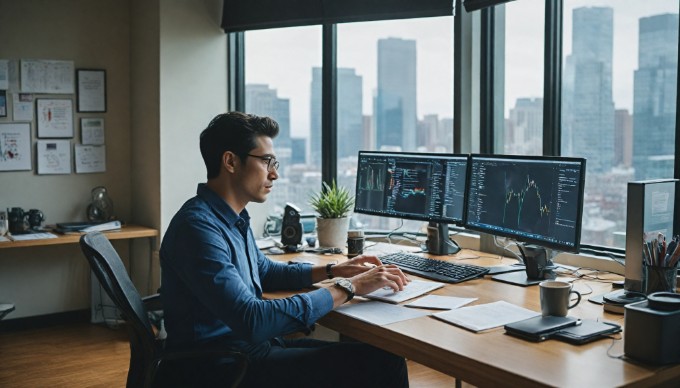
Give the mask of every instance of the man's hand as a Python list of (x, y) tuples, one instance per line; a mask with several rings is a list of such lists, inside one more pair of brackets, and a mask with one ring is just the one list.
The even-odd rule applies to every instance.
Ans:
[(356, 275), (350, 278), (355, 290), (355, 295), (365, 295), (381, 288), (388, 287), (396, 292), (402, 290), (410, 281), (402, 271), (396, 265), (381, 265)]
[(334, 277), (350, 278), (354, 276), (365, 272), (374, 267), (382, 265), (382, 263), (375, 255), (361, 255), (336, 265), (332, 266), (332, 273)]

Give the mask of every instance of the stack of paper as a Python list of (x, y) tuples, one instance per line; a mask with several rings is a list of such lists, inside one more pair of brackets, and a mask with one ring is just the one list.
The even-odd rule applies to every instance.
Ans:
[(457, 325), (476, 332), (502, 326), (514, 322), (534, 317), (540, 315), (540, 313), (503, 301), (466, 307), (434, 314), (433, 316), (444, 321)]

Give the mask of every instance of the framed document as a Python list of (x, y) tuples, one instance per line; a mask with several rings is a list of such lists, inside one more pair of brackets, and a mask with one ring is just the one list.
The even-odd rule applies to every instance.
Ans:
[(38, 140), (36, 145), (37, 149), (37, 170), (38, 174), (70, 174), (72, 170), (71, 167), (71, 140)]
[(73, 138), (73, 115), (72, 100), (68, 99), (37, 99), (37, 132), (39, 138)]
[(77, 69), (77, 112), (106, 112), (106, 74), (105, 70), (91, 69)]
[(10, 171), (31, 170), (31, 127), (29, 123), (0, 123), (0, 171)]

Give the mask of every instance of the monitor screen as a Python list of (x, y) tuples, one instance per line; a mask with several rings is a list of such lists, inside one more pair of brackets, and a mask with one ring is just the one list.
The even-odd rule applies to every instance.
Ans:
[(360, 151), (358, 158), (355, 209), (356, 213), (436, 222), (450, 224), (463, 224), (467, 167), (467, 155), (366, 151)]
[(564, 251), (577, 252), (579, 248), (583, 205), (583, 196), (585, 177), (585, 159), (576, 158), (524, 156), (483, 155), (472, 155), (470, 159), (469, 182), (467, 206), (466, 228), (501, 236), (511, 237), (519, 241), (526, 242)]

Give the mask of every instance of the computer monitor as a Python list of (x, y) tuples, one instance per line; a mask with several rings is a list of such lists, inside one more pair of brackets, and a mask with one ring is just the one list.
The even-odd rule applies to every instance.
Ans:
[[(471, 155), (469, 165), (469, 179), (466, 214), (466, 228), (500, 236), (510, 237), (520, 242), (539, 245), (545, 255), (545, 248), (569, 252), (578, 252), (580, 243), (585, 175), (585, 159), (578, 158), (530, 156), (485, 155)], [(532, 252), (536, 251), (533, 246), (527, 245), (519, 248), (527, 265), (527, 274), (537, 279), (540, 275), (530, 272), (527, 257)], [(543, 265), (551, 259), (544, 256)]]
[(459, 249), (448, 237), (448, 224), (463, 224), (465, 200), (468, 156), (447, 154), (365, 151), (359, 151), (358, 160), (355, 205), (354, 212), (372, 215), (427, 221), (431, 223), (428, 229), (428, 252), (435, 254), (453, 253)]

